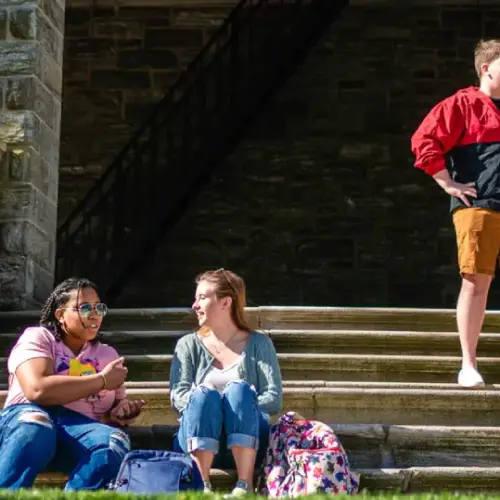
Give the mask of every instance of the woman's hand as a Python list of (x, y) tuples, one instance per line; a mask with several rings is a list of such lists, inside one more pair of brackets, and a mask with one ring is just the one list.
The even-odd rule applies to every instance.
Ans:
[(140, 414), (142, 409), (145, 405), (145, 401), (141, 400), (131, 401), (124, 399), (119, 401), (117, 405), (110, 411), (109, 416), (109, 422), (121, 426), (131, 425)]

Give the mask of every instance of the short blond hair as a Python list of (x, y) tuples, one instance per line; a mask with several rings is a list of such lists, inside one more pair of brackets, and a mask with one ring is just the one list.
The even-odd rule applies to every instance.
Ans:
[(477, 44), (475, 48), (474, 55), (474, 59), (475, 69), (479, 78), (481, 78), (481, 66), (484, 64), (489, 64), (496, 60), (496, 59), (500, 58), (500, 39), (492, 39), (490, 40), (480, 40)]

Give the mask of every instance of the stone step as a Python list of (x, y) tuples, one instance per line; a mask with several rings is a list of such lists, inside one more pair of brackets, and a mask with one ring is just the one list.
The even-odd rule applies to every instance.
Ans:
[[(385, 389), (440, 390), (446, 391), (453, 390), (464, 392), (466, 391), (457, 383), (418, 383), (412, 382), (408, 383), (402, 382), (391, 382), (335, 381), (313, 380), (283, 380), (283, 388), (311, 388), (315, 389), (322, 388), (336, 388), (373, 389)], [(129, 389), (161, 389), (168, 390), (170, 386), (169, 382), (163, 381), (155, 381), (151, 382), (139, 381), (126, 381), (125, 386)], [(500, 390), (500, 384), (487, 384), (485, 390), (491, 391)], [(7, 391), (9, 384), (4, 383), (0, 385), (0, 391)]]
[[(434, 354), (460, 356), (460, 345), (457, 333), (444, 332), (379, 331), (357, 330), (269, 330), (264, 333), (269, 335), (279, 353), (305, 352), (310, 353), (361, 354), (406, 354), (419, 355)], [(113, 346), (122, 354), (145, 354), (172, 353), (178, 339), (191, 331), (187, 330), (147, 330), (113, 331), (106, 329), (101, 332), (102, 341)], [(500, 356), (500, 333), (485, 333), (481, 335), (478, 352), (478, 356)], [(2, 333), (0, 337), (0, 355), (7, 356), (19, 333)]]
[[(284, 391), (284, 402), (283, 411), (296, 411), (308, 417), (327, 422), (358, 423), (375, 423), (409, 425), (468, 425), (472, 422), (476, 425), (496, 425), (500, 420), (500, 392), (496, 390), (472, 391), (461, 390), (381, 388), (323, 387), (318, 388), (308, 387), (286, 387)], [(177, 416), (169, 406), (169, 391), (153, 389), (129, 389), (130, 397), (143, 397), (148, 403), (148, 409), (141, 418), (140, 425), (161, 424), (176, 424)]]
[[(500, 467), (412, 467), (399, 469), (395, 468), (361, 469), (356, 470), (361, 474), (360, 488), (364, 490), (378, 491), (380, 490), (410, 493), (440, 491), (475, 492), (481, 491), (490, 493), (500, 491)], [(215, 488), (219, 490), (229, 490), (236, 480), (236, 474), (234, 470), (227, 470), (213, 469), (211, 473), (211, 479)], [(39, 476), (36, 483), (38, 487), (62, 487), (67, 477), (61, 474), (46, 473)]]
[[(449, 425), (453, 426), (480, 425), (496, 425), (500, 420), (500, 391), (496, 390), (473, 391), (450, 389), (446, 390), (433, 388), (405, 388), (400, 384), (390, 385), (382, 387), (364, 386), (310, 387), (284, 387), (284, 411), (296, 411), (308, 418), (313, 418), (326, 422), (341, 422), (345, 424), (376, 424), (374, 423), (401, 425)], [(169, 425), (176, 425), (178, 417), (170, 406), (169, 391), (165, 388), (141, 388), (137, 386), (128, 390), (129, 398), (143, 398), (148, 404), (136, 425), (147, 426), (156, 424)], [(4, 403), (6, 392), (2, 391), (0, 395), (0, 404)]]
[[(452, 332), (456, 330), (455, 311), (450, 309), (377, 308), (302, 307), (262, 306), (264, 307), (248, 308), (247, 312), (251, 326), (265, 330), (272, 329), (297, 329), (318, 330), (331, 329), (433, 331)], [(189, 308), (142, 308), (140, 309), (112, 309), (106, 319), (105, 326), (106, 330), (183, 330), (196, 328), (195, 316)], [(40, 314), (34, 310), (26, 312), (0, 312), (0, 328), (2, 332), (19, 332), (28, 324), (36, 324)], [(500, 332), (500, 311), (486, 311), (483, 332)]]
[[(455, 427), (441, 426), (410, 426), (367, 424), (331, 424), (348, 455), (352, 466), (356, 468), (385, 468), (389, 467), (402, 468), (418, 466), (446, 466), (463, 467), (468, 466), (495, 467), (500, 466), (498, 451), (500, 443), (500, 427), (462, 426)], [(172, 449), (174, 434), (177, 430), (177, 426), (154, 425), (149, 427), (131, 427), (129, 432), (134, 449)]]
[[(291, 354), (277, 354), (284, 380), (322, 380), (341, 381), (432, 382), (451, 383), (455, 381), (461, 361), (457, 356), (420, 356), (361, 354), (324, 354), (320, 353), (306, 354), (295, 353)], [(173, 356), (169, 354), (159, 355), (125, 355), (129, 379), (140, 381), (167, 381), (169, 377), (170, 367)], [(479, 369), (489, 384), (500, 382), (500, 357), (483, 357), (478, 359)], [(0, 375), (0, 383), (7, 383), (8, 374), (4, 370)], [(0, 364), (6, 366), (7, 358), (0, 358)]]

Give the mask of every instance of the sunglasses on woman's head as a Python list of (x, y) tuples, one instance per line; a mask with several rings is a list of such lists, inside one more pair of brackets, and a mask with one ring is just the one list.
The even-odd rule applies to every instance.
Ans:
[(74, 307), (62, 308), (65, 309), (69, 309), (74, 311), (78, 311), (80, 315), (84, 318), (89, 318), (94, 310), (97, 316), (103, 317), (107, 315), (108, 309), (105, 303), (98, 303), (94, 305), (89, 303), (82, 303), (78, 307)]
[(226, 272), (227, 271), (223, 268), (220, 268), (216, 270), (215, 269), (214, 273), (222, 273), (225, 279), (230, 287), (234, 293), (237, 293), (237, 291), (234, 286)]

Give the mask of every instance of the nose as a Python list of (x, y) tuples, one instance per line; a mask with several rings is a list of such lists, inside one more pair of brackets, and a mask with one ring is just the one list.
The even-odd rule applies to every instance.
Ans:
[(199, 309), (199, 305), (197, 300), (195, 300), (192, 305), (192, 309), (195, 310)]

